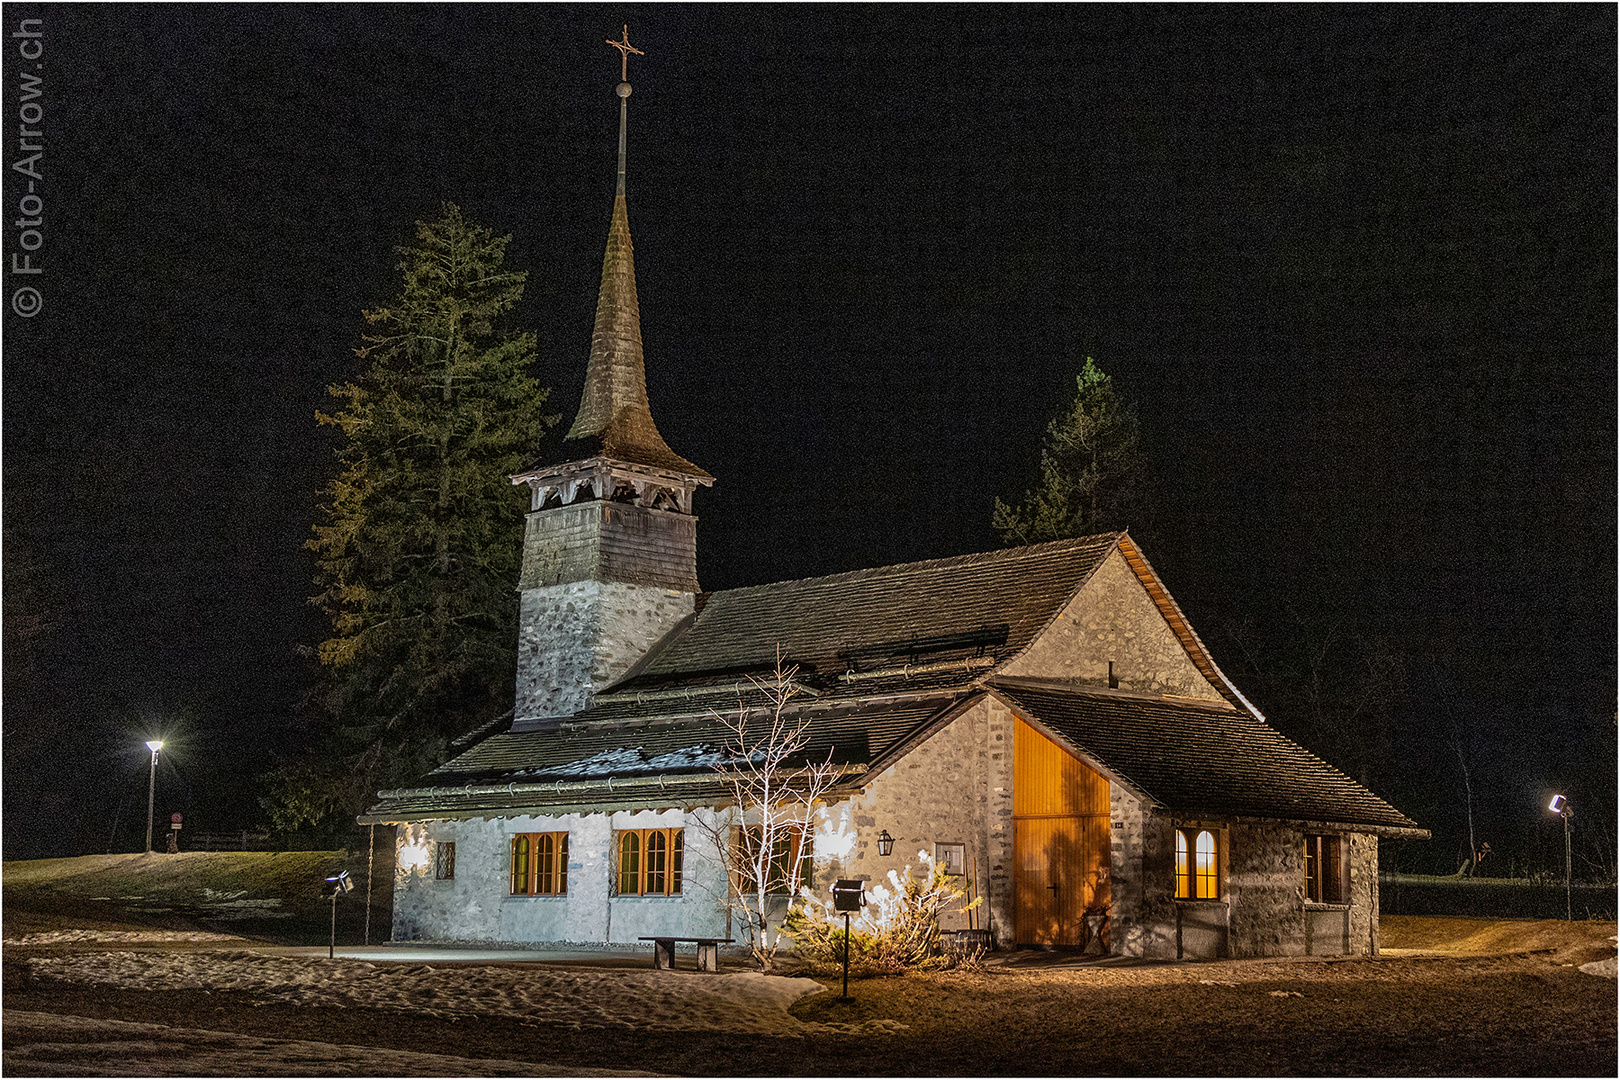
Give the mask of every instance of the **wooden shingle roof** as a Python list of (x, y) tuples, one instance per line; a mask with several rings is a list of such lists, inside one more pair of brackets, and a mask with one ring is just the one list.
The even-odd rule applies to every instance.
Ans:
[[(717, 770), (735, 737), (715, 716), (693, 711), (701, 707), (692, 702), (672, 709), (667, 702), (661, 709), (644, 705), (641, 718), (566, 724), (549, 730), (509, 731), (491, 737), (432, 772), (418, 788), (384, 792), (362, 821), (397, 821), (438, 814), (512, 813), (524, 808), (551, 813), (582, 804), (645, 807), (697, 805), (728, 797), (731, 791)], [(851, 778), (866, 774), (870, 766), (923, 729), (954, 702), (950, 694), (928, 693), (909, 700), (807, 702), (794, 711), (809, 718), (809, 737), (801, 757), (804, 762), (832, 762)], [(749, 743), (756, 746), (769, 720), (757, 695), (750, 703)], [(737, 711), (739, 702), (735, 695), (714, 701), (714, 712)]]
[(775, 667), (778, 648), (786, 661), (799, 666), (801, 678), (828, 685), (846, 673), (909, 668), (921, 673), (927, 666), (989, 657), (998, 662), (1019, 653), (1050, 623), (1114, 547), (1121, 534), (1107, 534), (957, 557), (923, 561), (706, 594), (693, 620), (614, 689), (663, 686), (727, 673), (768, 671)]
[(1245, 711), (1187, 701), (1158, 699), (1022, 680), (994, 680), (991, 687), (1016, 713), (1059, 738), (1152, 801), (1176, 813), (1209, 817), (1251, 817), (1362, 826), (1387, 835), (1427, 835), (1426, 831), (1375, 794)]

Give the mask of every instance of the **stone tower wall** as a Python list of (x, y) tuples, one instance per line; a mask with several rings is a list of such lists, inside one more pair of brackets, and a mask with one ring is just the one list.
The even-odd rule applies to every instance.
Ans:
[(518, 719), (566, 717), (590, 706), (596, 693), (619, 677), (693, 609), (696, 590), (696, 517), (627, 503), (588, 501), (529, 513), (527, 517), (521, 578), (515, 714)]
[(581, 580), (558, 585), (525, 590), (521, 593), (515, 714), (516, 719), (566, 717), (590, 706), (596, 693), (619, 677), (694, 608), (694, 593), (656, 587), (607, 581)]

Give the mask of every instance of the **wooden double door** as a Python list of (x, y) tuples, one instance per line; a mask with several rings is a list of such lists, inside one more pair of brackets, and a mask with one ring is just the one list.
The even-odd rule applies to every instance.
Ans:
[(1014, 745), (1015, 909), (1017, 943), (1024, 945), (1087, 946), (1110, 901), (1110, 837), (1109, 788), (1106, 779), (1020, 719), (1015, 719)]

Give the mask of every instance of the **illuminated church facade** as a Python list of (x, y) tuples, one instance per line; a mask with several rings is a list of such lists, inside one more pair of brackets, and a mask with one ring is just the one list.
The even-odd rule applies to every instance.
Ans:
[(716, 768), (729, 735), (716, 716), (769, 706), (758, 686), (775, 681), (779, 654), (794, 666), (787, 710), (810, 719), (807, 757), (836, 766), (810, 842), (811, 887), (822, 896), (841, 877), (875, 882), (932, 858), (953, 869), (981, 909), (945, 916), (943, 929), (984, 928), (998, 946), (1054, 946), (1148, 958), (1374, 954), (1378, 948), (1378, 839), (1428, 834), (1382, 799), (1275, 731), (1220, 670), (1128, 532), (707, 593), (697, 583), (695, 499), (715, 478), (666, 446), (649, 409), (624, 178), (628, 83), (620, 83), (619, 170), (582, 402), (566, 440), (568, 462), (538, 466), (512, 479), (527, 486), (515, 712), (411, 788), (382, 792), (360, 821), (398, 826), (393, 925), (394, 940), (631, 943), (644, 936), (740, 938), (727, 910), (728, 880), (702, 826), (726, 812), (730, 789)]

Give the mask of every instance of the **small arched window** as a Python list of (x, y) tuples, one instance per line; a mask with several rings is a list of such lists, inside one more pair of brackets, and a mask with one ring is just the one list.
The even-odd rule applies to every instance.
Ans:
[(511, 893), (515, 895), (525, 895), (529, 893), (531, 880), (529, 871), (530, 859), (530, 839), (526, 833), (513, 838), (511, 860)]
[(1216, 852), (1216, 838), (1212, 832), (1205, 830), (1199, 833), (1196, 839), (1194, 892), (1197, 899), (1215, 899), (1218, 893), (1218, 868)]
[(620, 847), (619, 893), (624, 894), (636, 894), (640, 892), (640, 834), (636, 832), (626, 832), (621, 834)]
[(1175, 898), (1189, 900), (1214, 900), (1220, 898), (1220, 835), (1216, 830), (1177, 828), (1175, 832), (1175, 850), (1173, 870)]

